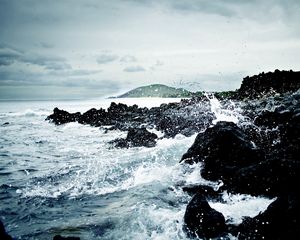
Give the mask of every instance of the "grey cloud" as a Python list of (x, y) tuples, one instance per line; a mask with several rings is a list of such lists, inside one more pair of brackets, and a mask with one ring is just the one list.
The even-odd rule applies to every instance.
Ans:
[(118, 56), (117, 55), (109, 54), (101, 54), (103, 55), (99, 55), (97, 58), (97, 63), (100, 64), (105, 64), (110, 63), (118, 59)]
[(137, 60), (138, 59), (134, 56), (130, 55), (127, 55), (123, 56), (120, 60), (120, 62), (130, 63), (131, 62), (136, 62)]
[(200, 12), (210, 14), (215, 14), (219, 15), (226, 16), (226, 17), (235, 15), (235, 11), (224, 1), (217, 1), (219, 0), (211, 1), (202, 0), (194, 1), (183, 0), (181, 1), (171, 1), (170, 4), (172, 8), (178, 11), (187, 12)]
[(124, 71), (127, 72), (141, 72), (146, 70), (141, 66), (137, 65), (138, 66), (131, 66), (124, 68)]
[(54, 48), (54, 45), (46, 42), (40, 42), (39, 44), (42, 48), (49, 49)]
[(5, 45), (2, 45), (2, 49), (0, 45), (0, 66), (7, 66), (12, 64), (15, 62), (21, 62), (40, 66), (46, 68), (44, 69), (52, 70), (56, 70), (71, 69), (71, 67), (66, 61), (64, 58), (55, 56), (48, 56), (38, 55), (34, 53), (26, 52), (22, 52), (10, 47), (6, 47)]
[(32, 64), (37, 65), (49, 70), (58, 70), (71, 69), (71, 67), (66, 61), (64, 58), (55, 56), (45, 56), (33, 54), (27, 54), (23, 56), (22, 55), (21, 61)]
[(1, 48), (0, 49), (0, 66), (7, 66), (12, 64), (17, 60), (18, 60), (21, 55), (22, 54), (18, 51), (14, 49), (4, 46)]

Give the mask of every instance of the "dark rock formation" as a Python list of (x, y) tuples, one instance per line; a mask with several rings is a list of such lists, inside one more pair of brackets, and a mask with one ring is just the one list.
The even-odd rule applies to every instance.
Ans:
[(238, 236), (239, 240), (248, 239), (263, 239), (267, 240), (280, 239), (297, 239), (300, 235), (300, 228), (298, 219), (299, 205), (299, 201), (298, 197), (294, 194), (289, 194), (287, 195), (279, 196), (274, 202), (269, 205), (266, 211), (253, 218), (246, 218), (240, 225), (233, 229), (233, 233)]
[(121, 148), (136, 147), (142, 147), (140, 146), (149, 147), (154, 147), (156, 144), (157, 135), (148, 131), (146, 128), (142, 128), (134, 129), (136, 128), (133, 128), (129, 129), (127, 136), (125, 139), (117, 139), (111, 142), (117, 147)]
[(70, 113), (66, 111), (56, 108), (53, 110), (53, 114), (49, 115), (46, 119), (51, 121), (57, 125), (64, 124), (66, 123), (78, 121), (81, 115), (79, 112), (75, 113)]
[(1, 220), (0, 221), (0, 239), (3, 240), (13, 240), (13, 238), (7, 233), (6, 232), (6, 231), (3, 224)]
[(260, 97), (268, 93), (276, 92), (279, 93), (283, 93), (291, 91), (297, 91), (300, 87), (300, 72), (286, 71), (282, 71), (276, 70), (273, 72), (263, 73), (249, 77), (248, 76), (243, 79), (240, 89), (236, 92), (239, 99), (248, 98), (252, 99)]
[(198, 134), (193, 145), (189, 149), (183, 156), (181, 160), (190, 163), (204, 161), (204, 167), (202, 172), (202, 176), (210, 180), (217, 180), (221, 179), (226, 181), (231, 179), (237, 170), (243, 167), (249, 166), (254, 163), (261, 161), (263, 157), (262, 153), (254, 147), (245, 133), (233, 123), (229, 122), (218, 122), (214, 127), (209, 128), (203, 133)]
[(225, 219), (223, 215), (217, 211), (211, 208), (203, 195), (197, 193), (192, 199), (188, 205), (184, 217), (184, 223), (185, 221), (184, 229), (189, 237), (208, 238), (213, 238), (222, 236), (226, 232), (227, 228), (225, 224)]

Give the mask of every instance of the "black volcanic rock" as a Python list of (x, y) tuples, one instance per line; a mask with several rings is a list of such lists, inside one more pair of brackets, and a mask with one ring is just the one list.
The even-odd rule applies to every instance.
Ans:
[(204, 163), (204, 167), (202, 171), (202, 176), (210, 180), (230, 180), (238, 169), (245, 167), (262, 160), (264, 155), (257, 149), (255, 149), (253, 145), (244, 132), (237, 126), (233, 123), (229, 122), (218, 122), (215, 126), (209, 128), (204, 132), (198, 134), (194, 143), (182, 157), (182, 161), (189, 163), (198, 162), (202, 161)]
[(65, 124), (66, 123), (78, 121), (81, 115), (79, 112), (75, 113), (70, 113), (66, 111), (58, 109), (59, 108), (54, 108), (53, 112), (54, 113), (50, 115), (45, 119), (51, 121), (57, 125)]
[(297, 91), (300, 87), (300, 72), (286, 71), (282, 71), (276, 70), (273, 72), (263, 73), (249, 77), (248, 76), (243, 79), (241, 86), (237, 91), (237, 95), (239, 99), (249, 98), (251, 99), (261, 97), (265, 94), (275, 92), (279, 93), (283, 93), (291, 91)]
[(89, 124), (93, 126), (98, 126), (102, 125), (102, 123), (106, 121), (107, 115), (106, 111), (104, 109), (100, 109), (98, 110), (94, 108), (91, 109), (84, 113), (79, 117), (78, 122), (82, 124)]
[(279, 196), (274, 202), (269, 205), (266, 211), (253, 218), (247, 218), (237, 227), (233, 231), (233, 235), (238, 235), (238, 239), (242, 240), (247, 239), (259, 239), (272, 240), (276, 239), (280, 240), (291, 239), (297, 239), (300, 235), (300, 228), (298, 219), (299, 207), (299, 201), (298, 197), (294, 194), (289, 194), (287, 195)]
[(117, 139), (111, 142), (112, 143), (116, 146), (115, 147), (123, 148), (134, 147), (142, 147), (140, 146), (149, 147), (154, 147), (156, 144), (157, 135), (148, 131), (146, 128), (140, 128), (134, 129), (136, 128), (130, 128), (128, 132), (127, 137), (124, 139)]
[(208, 238), (214, 238), (218, 237), (223, 236), (227, 229), (224, 216), (219, 212), (209, 206), (208, 202), (202, 194), (196, 194), (189, 203), (186, 210), (184, 217), (184, 229), (189, 237)]

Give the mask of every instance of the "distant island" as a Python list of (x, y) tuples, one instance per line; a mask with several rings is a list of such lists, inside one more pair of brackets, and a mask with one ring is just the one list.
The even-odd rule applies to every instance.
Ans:
[(129, 98), (150, 97), (171, 98), (178, 98), (191, 97), (195, 95), (195, 93), (193, 93), (185, 89), (181, 88), (176, 88), (161, 84), (151, 84), (153, 85), (144, 86), (136, 88), (125, 93), (117, 97), (120, 98)]
[[(114, 97), (108, 97), (111, 98), (136, 98), (149, 97), (170, 98), (184, 98), (201, 97), (204, 95), (204, 91), (191, 92), (183, 88), (178, 88), (172, 87), (162, 84), (151, 84), (153, 85), (142, 86), (129, 91), (121, 95)], [(220, 92), (211, 92), (214, 93), (216, 97), (221, 98), (233, 96), (236, 94), (236, 91), (224, 91)]]

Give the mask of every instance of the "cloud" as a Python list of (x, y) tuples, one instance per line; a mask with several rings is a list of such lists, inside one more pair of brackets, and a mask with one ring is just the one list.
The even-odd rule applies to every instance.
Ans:
[(146, 71), (142, 66), (136, 65), (138, 66), (131, 66), (127, 67), (122, 71), (129, 72), (141, 72)]
[(56, 56), (46, 55), (37, 54), (29, 52), (23, 52), (7, 46), (5, 45), (0, 45), (0, 66), (8, 66), (16, 62), (30, 64), (40, 66), (46, 68), (44, 69), (53, 70), (58, 70), (71, 69), (71, 67), (64, 58)]
[(120, 62), (130, 63), (131, 62), (137, 62), (137, 58), (134, 56), (130, 55), (127, 55), (123, 56), (120, 60)]
[(1, 45), (0, 47), (0, 66), (7, 66), (12, 64), (19, 59), (22, 53), (12, 48), (8, 47), (7, 47), (3, 45), (1, 49)]
[(97, 63), (100, 64), (105, 64), (110, 63), (118, 59), (118, 56), (117, 55), (109, 54), (101, 54), (103, 55), (99, 55), (97, 58)]
[(49, 70), (58, 70), (71, 69), (71, 65), (66, 62), (66, 59), (65, 59), (61, 57), (53, 56), (47, 56), (32, 54), (27, 54), (23, 56), (22, 56), (20, 60), (25, 63), (29, 63), (35, 65), (37, 65)]
[(208, 1), (204, 0), (194, 1), (183, 0), (179, 1), (171, 1), (170, 4), (172, 8), (178, 11), (189, 13), (187, 12), (199, 12), (209, 14), (215, 14), (228, 17), (232, 16), (236, 14), (234, 10), (230, 6), (230, 4), (226, 3), (227, 2), (217, 0), (215, 1)]

